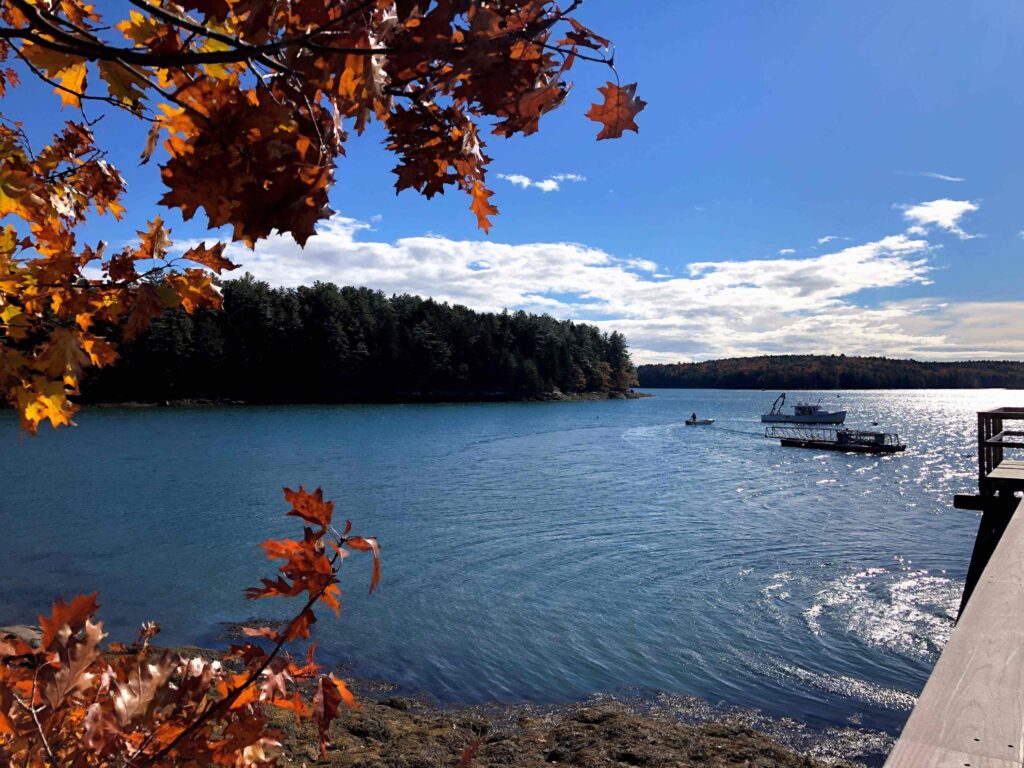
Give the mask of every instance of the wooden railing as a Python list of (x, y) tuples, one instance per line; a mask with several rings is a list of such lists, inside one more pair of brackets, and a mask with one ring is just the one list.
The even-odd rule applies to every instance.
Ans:
[[(1005, 421), (1024, 421), (1024, 408), (1001, 408), (978, 413), (978, 444), (979, 490), (983, 496), (995, 495), (1004, 479), (1019, 480), (1024, 484), (1024, 472), (1019, 479), (1009, 473), (1005, 473), (1006, 469), (1016, 469), (1018, 464), (1024, 466), (1024, 462), (1004, 459), (1004, 448), (1024, 448), (1024, 429), (1005, 429)], [(1007, 476), (1004, 478), (999, 476), (1002, 469)], [(1012, 466), (1003, 466), (1005, 461), (1010, 461)]]

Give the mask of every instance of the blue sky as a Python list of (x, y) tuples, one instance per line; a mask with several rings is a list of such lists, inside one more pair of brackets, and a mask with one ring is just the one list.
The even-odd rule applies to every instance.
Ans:
[[(259, 276), (282, 285), (324, 279), (429, 295), (485, 309), (524, 308), (623, 329), (640, 361), (674, 361), (766, 352), (838, 352), (938, 359), (989, 357), (1024, 359), (1024, 342), (1017, 335), (1023, 311), (1024, 189), (1019, 138), (1023, 130), (1024, 6), (1006, 0), (889, 2), (709, 0), (634, 3), (588, 0), (578, 14), (583, 22), (616, 41), (618, 71), (650, 105), (639, 117), (640, 134), (596, 143), (597, 126), (583, 116), (608, 72), (597, 66), (577, 66), (575, 91), (534, 137), (489, 142), (495, 201), (502, 211), (488, 237), (476, 230), (465, 196), (455, 193), (428, 202), (410, 192), (394, 195), (391, 158), (374, 130), (350, 141), (331, 202), (340, 215), (302, 252), (288, 241), (274, 240), (252, 254), (236, 249), (233, 256)], [(96, 130), (130, 183), (128, 222), (97, 221), (85, 235), (121, 243), (156, 213), (160, 187), (156, 166), (136, 167), (145, 131), (122, 116), (107, 115)], [(28, 85), (7, 100), (5, 110), (40, 131), (63, 120), (55, 97)], [(177, 239), (203, 238), (202, 227), (164, 211)]]

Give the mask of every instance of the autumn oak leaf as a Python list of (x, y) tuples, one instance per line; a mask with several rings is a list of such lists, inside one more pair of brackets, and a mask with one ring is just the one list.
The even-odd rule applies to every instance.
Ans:
[(597, 140), (620, 138), (627, 129), (638, 133), (639, 128), (635, 120), (636, 115), (646, 107), (646, 102), (635, 96), (637, 83), (621, 86), (610, 81), (598, 90), (604, 97), (604, 102), (600, 104), (594, 103), (586, 115), (590, 119), (603, 125), (602, 129), (597, 136)]
[(293, 509), (286, 514), (290, 516), (296, 516), (310, 523), (326, 528), (330, 525), (334, 506), (334, 501), (324, 502), (322, 488), (317, 488), (313, 493), (307, 492), (301, 485), (296, 492), (288, 488), (283, 488), (286, 501), (292, 505)]
[(320, 733), (321, 747), (322, 753), (326, 756), (327, 730), (331, 722), (338, 717), (342, 701), (349, 709), (358, 710), (360, 706), (343, 681), (333, 675), (319, 677), (313, 699), (313, 717)]
[(379, 545), (376, 538), (372, 537), (352, 537), (347, 539), (345, 543), (351, 548), (360, 551), (371, 551), (374, 557), (373, 572), (369, 590), (372, 595), (379, 582), (380, 578), (380, 558)]
[(471, 193), (472, 201), (470, 208), (477, 218), (478, 227), (488, 234), (492, 226), (490, 221), (490, 217), (498, 213), (498, 208), (490, 203), (490, 197), (494, 194), (489, 190), (481, 182), (474, 182)]
[(225, 270), (229, 271), (237, 268), (238, 266), (222, 255), (226, 246), (222, 242), (208, 248), (204, 243), (189, 249), (181, 257), (209, 268), (218, 274)]
[(61, 598), (54, 603), (49, 617), (39, 615), (39, 623), (43, 630), (42, 647), (47, 648), (58, 638), (65, 642), (67, 638), (81, 630), (85, 625), (87, 620), (93, 616), (99, 607), (97, 603), (98, 593), (94, 592), (88, 595), (79, 595), (73, 598), (68, 604)]

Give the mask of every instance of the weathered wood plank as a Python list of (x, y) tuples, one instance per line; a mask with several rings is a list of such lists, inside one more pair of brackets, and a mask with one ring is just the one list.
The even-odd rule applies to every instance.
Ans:
[(940, 657), (897, 744), (886, 763), (886, 768), (919, 768), (923, 766), (1024, 766), (1024, 501), (1010, 521), (958, 623)]
[(901, 738), (891, 754), (886, 766), (893, 764), (912, 766), (916, 768), (963, 768), (967, 765), (971, 768), (1022, 768), (1022, 762), (1011, 760), (1006, 760), (951, 751), (932, 745)]
[(1024, 481), (1024, 467), (1012, 466), (1008, 466), (1005, 460), (988, 474), (988, 479)]

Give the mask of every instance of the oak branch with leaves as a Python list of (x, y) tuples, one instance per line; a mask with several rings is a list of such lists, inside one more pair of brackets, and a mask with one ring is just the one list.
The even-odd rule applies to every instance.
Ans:
[[(211, 229), (230, 227), (233, 239), (252, 246), (276, 230), (304, 244), (318, 221), (329, 216), (328, 195), (350, 129), (360, 133), (374, 119), (386, 130), (386, 148), (398, 157), (396, 187), (432, 196), (454, 185), (469, 195), (479, 226), (486, 232), (496, 210), (486, 180), (483, 126), (500, 136), (535, 133), (542, 116), (561, 105), (569, 91), (568, 72), (579, 59), (608, 66), (614, 75), (587, 116), (601, 124), (598, 139), (621, 137), (644, 106), (632, 85), (619, 85), (610, 44), (573, 17), (582, 0), (419, 0), (134, 0), (127, 19), (107, 19), (84, 0), (0, 0), (0, 97), (27, 75), (49, 83), (63, 105), (81, 112), (42, 147), (14, 114), (0, 114), (0, 394), (18, 410), (23, 427), (34, 432), (42, 421), (70, 425), (80, 379), (86, 367), (110, 365), (118, 357), (111, 333), (130, 340), (167, 308), (219, 307), (215, 274), (235, 266), (224, 257), (224, 243), (175, 251), (159, 215), (138, 233), (137, 244), (117, 249), (79, 242), (75, 231), (91, 214), (123, 217), (124, 180), (94, 141), (95, 108), (124, 110), (149, 126), (140, 161), (148, 162), (161, 146), (162, 204), (190, 219), (202, 208)], [(268, 557), (283, 560), (278, 576), (247, 593), (252, 598), (286, 595), (305, 603), (284, 629), (254, 628), (249, 642), (231, 649), (222, 662), (156, 652), (149, 643), (159, 627), (146, 623), (135, 646), (103, 649), (95, 595), (55, 604), (39, 646), (0, 636), (0, 762), (28, 766), (271, 765), (275, 743), (263, 716), (263, 706), (283, 707), (317, 722), (324, 747), (327, 727), (343, 703), (356, 706), (343, 682), (319, 673), (310, 651), (303, 664), (285, 654), (288, 643), (309, 638), (317, 603), (338, 610), (338, 566), (349, 549), (373, 552), (372, 589), (379, 577), (378, 543), (331, 528), (332, 503), (302, 489), (285, 492), (293, 514), (306, 522), (302, 539), (265, 542)], [(310, 705), (299, 694), (302, 680), (314, 689)]]
[[(385, 128), (387, 149), (397, 156), (397, 190), (411, 188), (428, 197), (455, 186), (470, 197), (470, 208), (485, 233), (496, 210), (486, 179), (485, 128), (502, 137), (537, 132), (541, 117), (562, 104), (570, 90), (568, 72), (580, 60), (606, 65), (613, 75), (587, 116), (601, 124), (598, 139), (615, 138), (637, 127), (634, 118), (644, 106), (633, 85), (619, 86), (610, 42), (577, 21), (578, 0), (429, 0), (132, 0), (128, 18), (109, 19), (83, 0), (0, 0), (0, 96), (28, 75), (45, 80), (63, 103), (83, 113), (42, 149), (36, 149), (15, 115), (0, 116), (0, 392), (19, 410), (23, 426), (32, 431), (46, 418), (55, 426), (71, 422), (79, 379), (85, 367), (107, 365), (117, 358), (107, 331), (121, 326), (129, 339), (167, 307), (218, 306), (220, 299), (212, 274), (234, 266), (223, 257), (224, 244), (174, 252), (159, 216), (139, 236), (139, 245), (111, 252), (102, 244), (78, 244), (74, 230), (92, 213), (122, 216), (123, 177), (107, 162), (90, 129), (94, 108), (124, 110), (149, 125), (141, 156), (146, 163), (162, 145), (160, 176), (167, 190), (159, 202), (190, 219), (202, 209), (212, 230), (230, 226), (232, 238), (252, 246), (276, 230), (304, 244), (319, 220), (329, 217), (328, 194), (350, 130), (360, 133), (375, 119)], [(87, 266), (102, 272), (100, 278), (82, 276)]]
[(98, 607), (96, 593), (54, 603), (50, 616), (41, 616), (42, 638), (37, 646), (12, 635), (0, 635), (0, 765), (39, 768), (86, 766), (118, 768), (172, 768), (176, 766), (233, 766), (244, 768), (273, 765), (279, 743), (266, 722), (264, 706), (290, 710), (298, 718), (311, 718), (319, 729), (322, 752), (326, 753), (328, 725), (338, 716), (341, 703), (353, 709), (359, 706), (343, 681), (330, 674), (323, 675), (314, 660), (315, 644), (309, 644), (303, 663), (286, 652), (290, 643), (310, 639), (315, 607), (322, 603), (339, 614), (339, 568), (350, 550), (373, 553), (372, 593), (381, 576), (377, 539), (351, 536), (349, 522), (340, 533), (332, 525), (334, 502), (324, 500), (321, 490), (310, 491), (284, 489), (290, 512), (305, 522), (302, 539), (269, 540), (262, 545), (269, 558), (283, 560), (277, 576), (246, 592), (250, 599), (273, 597), (299, 598), (303, 607), (280, 631), (267, 627), (244, 628), (247, 642), (233, 646), (217, 660), (154, 649), (150, 643), (160, 626), (152, 622), (143, 623), (137, 643), (102, 648), (102, 624), (95, 620)]

